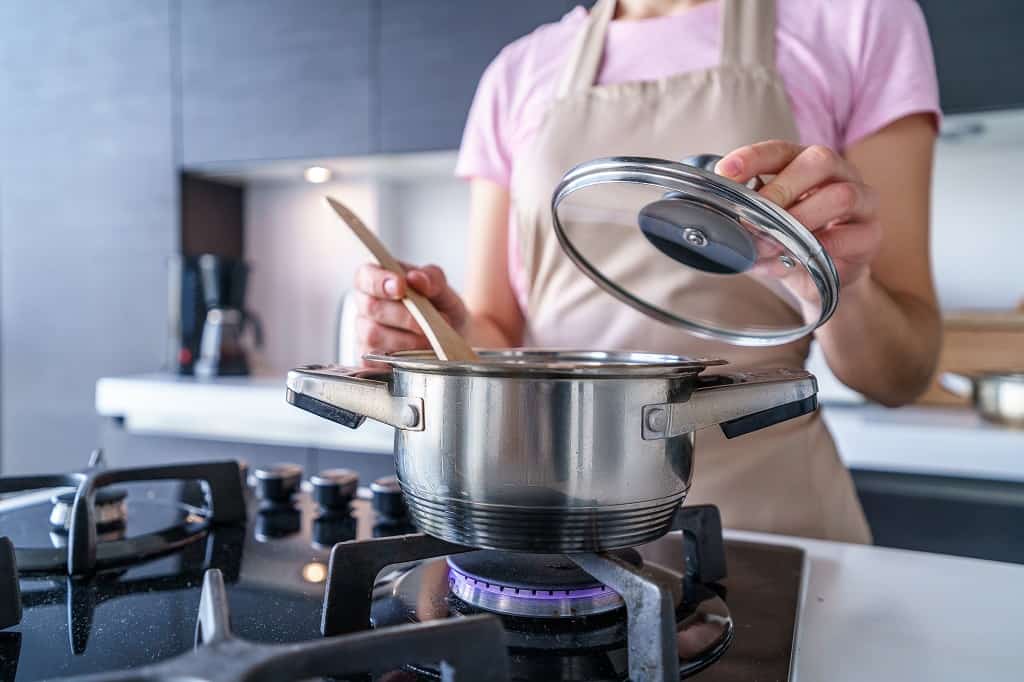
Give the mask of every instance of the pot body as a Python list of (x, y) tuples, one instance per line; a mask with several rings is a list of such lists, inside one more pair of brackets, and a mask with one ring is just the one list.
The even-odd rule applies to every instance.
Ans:
[(397, 476), (415, 525), (428, 534), (459, 544), (500, 550), (561, 553), (605, 550), (642, 544), (665, 534), (690, 487), (696, 430), (717, 425), (730, 439), (815, 410), (817, 382), (805, 371), (784, 369), (702, 376), (703, 369), (724, 362), (644, 353), (513, 349), (482, 351), (480, 363), (443, 362), (418, 350), (367, 358), (391, 366), (374, 370), (312, 365), (289, 372), (286, 397), (293, 405), (354, 429), (368, 417), (394, 426)]
[(692, 391), (693, 377), (591, 378), (554, 378), (464, 375), (447, 376), (395, 368), (392, 390), (395, 395), (423, 396), (423, 430), (396, 430), (395, 452), (398, 475), (413, 521), (425, 532), (456, 543), (509, 550), (574, 552), (632, 546), (654, 539), (666, 532), (691, 483), (695, 434), (691, 432), (668, 438), (643, 440), (641, 420), (644, 406), (682, 400)]

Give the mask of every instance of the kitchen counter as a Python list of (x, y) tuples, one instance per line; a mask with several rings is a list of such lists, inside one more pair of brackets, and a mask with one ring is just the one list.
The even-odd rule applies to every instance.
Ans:
[[(286, 445), (376, 453), (392, 453), (393, 429), (368, 419), (358, 430), (349, 430), (286, 404), (283, 373), (250, 377), (223, 377), (205, 381), (163, 373), (100, 379), (96, 388), (96, 408), (99, 415), (121, 418), (127, 431), (142, 434), (160, 434), (229, 441)], [(844, 403), (824, 406), (824, 414), (846, 463), (852, 468), (1024, 481), (1024, 433), (989, 424), (967, 409), (909, 407), (890, 409), (874, 405)]]
[(924, 553), (743, 532), (727, 531), (728, 538), (801, 546), (806, 552), (805, 587), (798, 626), (795, 679), (799, 681), (862, 682), (866, 680), (937, 681), (971, 680), (1002, 681), (1019, 680), (1024, 662), (1024, 629), (1019, 618), (1024, 606), (1024, 566)]
[(162, 373), (140, 375), (99, 379), (96, 387), (95, 402), (98, 415), (122, 419), (124, 428), (132, 433), (177, 436), (236, 442), (269, 444), (387, 454), (393, 452), (393, 428), (368, 420), (358, 429), (348, 429), (289, 405), (285, 400), (285, 378), (282, 373), (247, 377), (219, 377), (208, 380)]

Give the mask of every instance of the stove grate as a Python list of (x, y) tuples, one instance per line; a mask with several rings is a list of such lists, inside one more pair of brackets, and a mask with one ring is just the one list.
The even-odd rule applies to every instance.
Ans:
[(171, 682), (186, 679), (198, 682), (287, 682), (320, 677), (342, 678), (354, 675), (395, 670), (407, 665), (442, 660), (443, 680), (481, 679), (502, 682), (509, 680), (505, 633), (497, 617), (483, 615), (436, 623), (407, 625), (302, 643), (284, 644), (264, 644), (247, 641), (233, 635), (230, 626), (229, 605), (222, 575), (216, 568), (206, 572), (200, 600), (195, 650), (161, 663), (125, 671), (69, 678), (77, 682)]
[(60, 487), (72, 487), (76, 489), (69, 513), (67, 537), (67, 574), (76, 576), (92, 574), (97, 570), (97, 527), (95, 503), (98, 489), (115, 483), (164, 480), (197, 480), (206, 483), (207, 496), (208, 522), (214, 524), (243, 524), (246, 519), (246, 509), (239, 463), (233, 460), (199, 463), (116, 469), (105, 469), (101, 451), (97, 450), (92, 454), (88, 466), (80, 471), (64, 474), (0, 477), (0, 494)]
[[(627, 615), (627, 636), (630, 679), (677, 681), (680, 676), (673, 587), (655, 573), (609, 553), (585, 553), (568, 555), (579, 567), (619, 594), (625, 603)], [(331, 551), (322, 617), (322, 633), (326, 636), (363, 631), (369, 629), (373, 587), (379, 572), (387, 566), (468, 552), (475, 549), (440, 540), (421, 533), (385, 538), (339, 543)], [(725, 554), (720, 515), (716, 507), (707, 505), (679, 508), (671, 529), (682, 531), (686, 537), (685, 547), (686, 583), (690, 581), (713, 582), (726, 577)]]

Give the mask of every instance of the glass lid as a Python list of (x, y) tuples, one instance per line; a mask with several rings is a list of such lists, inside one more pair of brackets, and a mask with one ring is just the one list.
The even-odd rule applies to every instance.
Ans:
[[(792, 216), (748, 187), (689, 164), (647, 158), (615, 157), (589, 161), (570, 170), (556, 189), (552, 202), (555, 232), (564, 251), (586, 275), (611, 295), (653, 318), (700, 336), (742, 346), (772, 346), (800, 339), (828, 320), (837, 306), (839, 286), (835, 267), (815, 237)], [(693, 162), (712, 167), (718, 157), (704, 154)]]

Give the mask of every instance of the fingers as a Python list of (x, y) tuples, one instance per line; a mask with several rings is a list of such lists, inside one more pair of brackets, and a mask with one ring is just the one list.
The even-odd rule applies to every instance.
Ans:
[(429, 298), (434, 298), (442, 293), (447, 287), (447, 282), (443, 271), (437, 265), (428, 265), (417, 268), (408, 269), (407, 276), (410, 284), (420, 293)]
[(399, 300), (405, 296), (406, 290), (406, 283), (404, 278), (376, 265), (367, 263), (363, 265), (357, 270), (355, 280), (356, 289), (367, 295), (380, 298)]
[(824, 248), (837, 263), (858, 264), (868, 264), (873, 260), (881, 245), (883, 233), (880, 223), (876, 221), (837, 225), (818, 231), (815, 235)]
[(360, 315), (365, 318), (373, 321), (382, 325), (419, 334), (421, 329), (403, 302), (374, 297), (361, 292), (356, 294), (356, 305)]
[(376, 349), (388, 352), (428, 348), (429, 344), (423, 336), (404, 330), (383, 325), (367, 317), (359, 316), (356, 321), (356, 331), (358, 340), (364, 349)]
[(864, 184), (852, 182), (839, 182), (826, 185), (789, 208), (790, 214), (812, 231), (834, 222), (845, 223), (867, 222), (874, 219), (877, 214), (878, 206), (877, 192)]
[(860, 178), (853, 166), (831, 149), (820, 145), (806, 147), (785, 141), (769, 141), (741, 147), (723, 158), (715, 168), (725, 175), (739, 182), (746, 182), (756, 175), (776, 175), (758, 193), (784, 208), (788, 208), (808, 193), (827, 181), (858, 182)]
[(805, 148), (801, 145), (785, 141), (771, 140), (741, 147), (724, 156), (716, 165), (714, 172), (744, 184), (755, 176), (763, 174), (769, 175), (777, 173), (789, 163)]
[(445, 274), (441, 268), (435, 265), (427, 265), (407, 271), (407, 277), (409, 282), (417, 291), (430, 298), (439, 311), (448, 319), (449, 323), (457, 327), (465, 316), (464, 303), (457, 293), (448, 285)]

